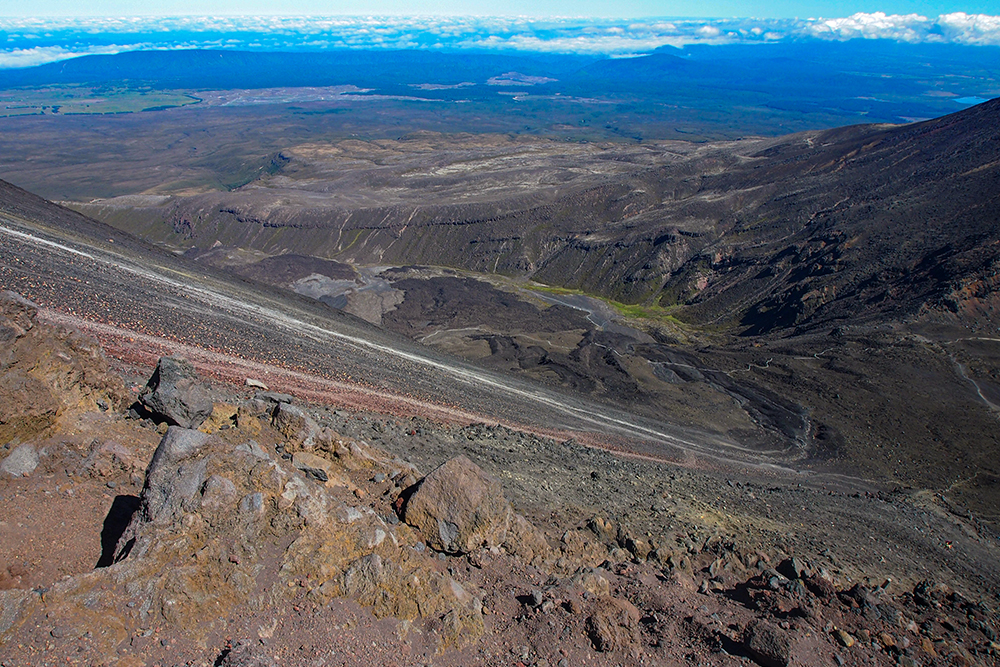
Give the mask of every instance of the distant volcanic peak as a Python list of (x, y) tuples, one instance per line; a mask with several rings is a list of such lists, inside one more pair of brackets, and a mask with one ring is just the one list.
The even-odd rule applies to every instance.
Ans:
[(895, 143), (898, 149), (908, 144), (913, 148), (927, 153), (932, 157), (943, 161), (963, 159), (957, 153), (963, 150), (972, 150), (977, 152), (1000, 151), (995, 144), (1000, 138), (1000, 97), (978, 105), (943, 117), (888, 130), (886, 139)]

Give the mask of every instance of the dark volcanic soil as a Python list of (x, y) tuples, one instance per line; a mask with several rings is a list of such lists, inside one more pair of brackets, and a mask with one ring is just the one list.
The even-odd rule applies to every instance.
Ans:
[(558, 305), (547, 308), (531, 291), (494, 279), (490, 282), (448, 271), (412, 268), (383, 271), (381, 276), (406, 295), (400, 304), (382, 316), (383, 326), (431, 346), (477, 361), (483, 367), (525, 375), (540, 382), (596, 397), (639, 414), (720, 432), (745, 445), (793, 450), (798, 445), (808, 452), (805, 467), (850, 474), (905, 488), (934, 490), (988, 524), (997, 525), (1000, 515), (997, 421), (1000, 385), (995, 377), (1000, 340), (965, 336), (955, 327), (930, 328), (903, 324), (881, 327), (847, 326), (821, 334), (746, 341), (665, 328), (641, 331), (649, 325), (600, 316), (601, 328), (587, 312)]

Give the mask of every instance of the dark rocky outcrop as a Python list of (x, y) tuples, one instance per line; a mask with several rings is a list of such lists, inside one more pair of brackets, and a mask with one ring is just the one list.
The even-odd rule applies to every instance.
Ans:
[[(267, 428), (255, 419), (236, 419), (230, 428), (207, 432), (170, 425), (151, 458), (137, 509), (104, 564), (131, 588), (151, 591), (154, 607), (165, 621), (201, 637), (224, 622), (203, 619), (210, 610), (247, 604), (266, 558), (262, 545), (286, 535), (289, 541), (277, 553), (277, 567), (283, 580), (308, 579), (318, 602), (346, 596), (370, 608), (377, 618), (392, 616), (400, 619), (443, 618), (439, 639), (446, 645), (467, 643), (485, 632), (478, 592), (435, 570), (435, 555), (403, 546), (414, 542), (414, 530), (398, 521), (391, 523), (365, 505), (366, 494), (352, 480), (382, 480), (414, 469), (370, 445), (342, 438), (328, 429), (320, 429), (306, 410), (284, 403), (263, 410), (279, 412)], [(535, 541), (532, 527), (518, 525), (522, 548), (542, 550)], [(304, 425), (311, 425), (316, 445), (311, 452), (302, 451)], [(247, 657), (235, 649), (221, 657), (225, 664), (239, 664)], [(273, 439), (267, 449), (248, 437), (252, 433)], [(290, 459), (271, 456), (270, 451), (292, 453)], [(211, 395), (193, 379), (190, 387)], [(225, 404), (215, 404), (215, 412), (224, 413)], [(506, 514), (512, 510), (500, 494)]]
[(747, 650), (759, 664), (765, 667), (787, 667), (791, 659), (792, 641), (790, 634), (768, 621), (758, 620), (751, 623), (747, 628), (745, 645)]
[(213, 404), (211, 397), (200, 383), (196, 372), (192, 364), (184, 359), (176, 357), (161, 357), (153, 374), (140, 395), (140, 402), (159, 420), (188, 429), (199, 427), (212, 414)]

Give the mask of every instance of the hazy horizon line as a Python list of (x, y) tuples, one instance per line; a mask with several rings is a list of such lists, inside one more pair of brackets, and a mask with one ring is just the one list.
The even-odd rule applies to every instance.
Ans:
[(23, 17), (0, 17), (0, 45), (0, 68), (23, 68), (85, 55), (110, 54), (139, 50), (232, 49), (265, 51), (349, 49), (466, 50), (572, 54), (611, 57), (643, 55), (666, 46), (681, 48), (692, 45), (768, 44), (809, 40), (840, 41), (881, 39), (914, 44), (951, 44), (969, 46), (1000, 46), (1000, 16), (955, 12), (931, 18), (917, 14), (890, 14), (875, 12), (836, 18), (716, 18), (654, 17), (635, 18), (448, 15), (298, 15), (292, 14)]

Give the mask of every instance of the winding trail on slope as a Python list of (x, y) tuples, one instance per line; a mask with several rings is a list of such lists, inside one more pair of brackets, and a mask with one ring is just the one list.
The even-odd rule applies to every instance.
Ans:
[[(366, 387), (356, 383), (340, 382), (316, 375), (184, 344), (168, 339), (108, 325), (46, 308), (38, 312), (41, 321), (77, 329), (98, 339), (109, 356), (127, 363), (149, 367), (154, 366), (161, 355), (180, 354), (193, 363), (200, 373), (237, 386), (244, 385), (246, 378), (265, 379), (270, 389), (292, 394), (299, 398), (359, 411), (370, 411), (404, 418), (415, 416), (464, 425), (495, 422), (485, 415)], [(519, 431), (557, 440), (572, 439), (581, 444), (628, 458), (697, 468), (697, 460), (689, 456), (677, 458), (644, 454), (630, 450), (625, 441), (602, 434), (544, 428), (522, 422), (496, 421), (500, 425)]]

